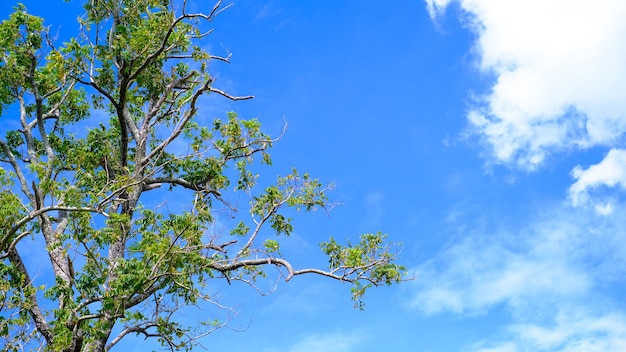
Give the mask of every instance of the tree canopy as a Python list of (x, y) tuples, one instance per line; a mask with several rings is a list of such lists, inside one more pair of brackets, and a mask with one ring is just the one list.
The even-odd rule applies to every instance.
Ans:
[[(211, 317), (203, 317), (193, 326), (185, 326), (176, 316), (177, 310), (211, 298), (206, 291), (212, 280), (241, 281), (252, 284), (267, 277), (267, 268), (275, 268), (286, 281), (303, 274), (315, 274), (352, 284), (352, 297), (357, 307), (362, 307), (362, 296), (369, 287), (402, 282), (406, 268), (396, 263), (399, 247), (388, 242), (382, 233), (363, 234), (354, 244), (343, 244), (331, 238), (319, 246), (328, 257), (327, 267), (297, 269), (281, 253), (280, 240), (294, 231), (288, 209), (308, 211), (329, 206), (328, 185), (294, 169), (269, 185), (258, 183), (257, 164), (272, 164), (268, 149), (281, 138), (264, 134), (257, 119), (240, 119), (234, 112), (212, 122), (200, 109), (207, 94), (242, 101), (252, 96), (235, 96), (216, 87), (207, 62), (216, 61), (229, 62), (229, 57), (207, 52), (202, 44), (210, 37), (211, 22), (225, 7), (218, 1), (209, 13), (191, 13), (185, 0), (86, 0), (78, 34), (65, 43), (57, 43), (40, 17), (32, 16), (22, 4), (0, 24), (0, 115), (4, 123), (0, 145), (0, 342), (8, 351), (41, 347), (51, 351), (105, 351), (114, 347), (122, 340), (136, 336), (156, 338), (164, 348), (174, 350), (191, 349), (195, 338), (222, 325)], [(32, 245), (47, 251), (50, 277), (34, 272), (25, 256)], [(175, 197), (189, 200), (186, 207), (159, 207), (160, 200)], [(214, 224), (225, 216), (231, 218), (225, 231), (215, 231)], [(235, 205), (229, 200), (244, 194), (249, 203)]]

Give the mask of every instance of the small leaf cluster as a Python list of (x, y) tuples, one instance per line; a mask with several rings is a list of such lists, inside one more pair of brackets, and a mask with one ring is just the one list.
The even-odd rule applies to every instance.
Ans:
[(329, 257), (329, 269), (334, 273), (339, 273), (343, 276), (352, 280), (354, 284), (352, 291), (352, 298), (355, 302), (356, 307), (363, 309), (362, 297), (369, 288), (383, 284), (388, 286), (402, 281), (406, 274), (406, 268), (393, 262), (398, 254), (391, 251), (391, 246), (385, 242), (387, 236), (379, 232), (365, 234), (360, 237), (360, 241), (356, 244), (340, 245), (332, 236), (329, 241), (320, 244), (322, 251)]

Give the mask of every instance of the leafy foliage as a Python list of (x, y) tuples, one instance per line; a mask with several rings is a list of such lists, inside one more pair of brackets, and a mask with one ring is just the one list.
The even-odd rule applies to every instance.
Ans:
[[(49, 37), (42, 19), (29, 14), (21, 4), (0, 27), (0, 115), (11, 122), (0, 145), (0, 340), (7, 351), (43, 347), (51, 351), (107, 351), (124, 339), (136, 335), (158, 339), (163, 347), (173, 350), (191, 350), (195, 338), (225, 324), (211, 319), (198, 323), (204, 330), (182, 325), (175, 313), (182, 308), (209, 299), (205, 285), (209, 279), (239, 280), (253, 285), (265, 276), (264, 267), (277, 267), (286, 280), (301, 274), (317, 274), (354, 284), (352, 293), (357, 306), (362, 308), (361, 298), (369, 286), (401, 282), (405, 269), (394, 262), (398, 254), (381, 233), (363, 235), (357, 245), (342, 245), (331, 239), (320, 246), (329, 259), (329, 269), (296, 269), (281, 255), (279, 236), (292, 234), (294, 227), (285, 209), (309, 211), (328, 206), (327, 187), (307, 174), (294, 170), (267, 187), (257, 185), (256, 163), (272, 164), (268, 149), (278, 140), (263, 133), (259, 121), (241, 119), (234, 113), (210, 123), (199, 113), (201, 98), (213, 93), (236, 101), (252, 97), (235, 97), (215, 87), (207, 63), (212, 60), (229, 61), (205, 52), (199, 43), (210, 33), (199, 30), (222, 10), (219, 1), (209, 14), (187, 12), (185, 4), (164, 0), (88, 0), (80, 23), (84, 32), (57, 48)], [(25, 244), (46, 251), (54, 280), (36, 279), (25, 260)], [(224, 209), (239, 222), (226, 233), (215, 233), (216, 209)], [(189, 206), (173, 210), (155, 205), (157, 197), (164, 199), (174, 195), (189, 202)], [(247, 217), (227, 201), (236, 194), (245, 194), (250, 200)]]

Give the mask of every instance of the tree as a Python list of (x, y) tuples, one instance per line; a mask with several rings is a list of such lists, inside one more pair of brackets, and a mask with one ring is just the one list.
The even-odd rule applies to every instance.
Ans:
[[(268, 149), (278, 140), (262, 132), (258, 120), (243, 120), (233, 113), (209, 123), (199, 111), (202, 99), (210, 94), (241, 101), (252, 96), (234, 96), (215, 87), (207, 64), (210, 60), (228, 62), (230, 58), (211, 55), (199, 45), (212, 31), (200, 31), (224, 8), (218, 1), (209, 13), (189, 13), (185, 1), (153, 0), (91, 0), (86, 2), (79, 35), (58, 47), (40, 18), (29, 14), (22, 4), (0, 26), (0, 110), (6, 132), (0, 140), (0, 342), (8, 351), (42, 347), (52, 351), (106, 351), (130, 336), (156, 337), (167, 350), (191, 349), (195, 337), (222, 325), (208, 318), (192, 328), (175, 319), (177, 310), (209, 299), (205, 286), (209, 280), (244, 281), (254, 286), (272, 266), (287, 281), (298, 275), (315, 274), (354, 284), (351, 293), (357, 307), (362, 307), (361, 297), (370, 286), (402, 282), (405, 268), (395, 263), (399, 250), (380, 233), (362, 235), (358, 243), (342, 245), (332, 238), (320, 246), (329, 259), (328, 268), (296, 269), (280, 252), (280, 235), (288, 235), (294, 230), (287, 209), (308, 211), (329, 206), (326, 185), (295, 170), (265, 188), (256, 183), (258, 164), (272, 165)], [(52, 281), (33, 272), (24, 256), (25, 249), (38, 246), (47, 252)], [(157, 195), (162, 200), (172, 196), (189, 201), (189, 206), (176, 209), (157, 206)], [(212, 224), (227, 215), (233, 219), (228, 231), (213, 233)], [(235, 207), (228, 201), (243, 194), (251, 200), (247, 207)]]

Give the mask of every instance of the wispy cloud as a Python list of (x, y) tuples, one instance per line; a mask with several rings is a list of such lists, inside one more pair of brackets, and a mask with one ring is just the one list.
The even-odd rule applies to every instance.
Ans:
[[(511, 319), (502, 332), (507, 337), (504, 341), (490, 339), (470, 347), (470, 351), (622, 351), (621, 347), (626, 341), (626, 316), (611, 310), (621, 298), (604, 287), (620, 283), (625, 275), (623, 258), (626, 254), (623, 230), (626, 224), (622, 210), (606, 216), (599, 216), (592, 210), (584, 208), (572, 208), (567, 202), (553, 207), (547, 207), (525, 227), (520, 229), (505, 229), (491, 233), (475, 232), (459, 242), (452, 244), (434, 258), (415, 269), (419, 279), (414, 282), (414, 295), (411, 302), (413, 308), (427, 314), (450, 312), (461, 314), (469, 319), (476, 315), (487, 315), (496, 307), (505, 307)], [(617, 209), (624, 209), (622, 203)]]
[(492, 88), (485, 94), (479, 95), (467, 114), (471, 125), (487, 145), (495, 162), (516, 165), (524, 169), (533, 170), (540, 166), (551, 152), (613, 144), (626, 132), (626, 100), (622, 94), (626, 89), (626, 48), (621, 44), (626, 33), (626, 1), (609, 1), (525, 0), (520, 1), (464, 0), (425, 0), (432, 17), (442, 16), (449, 4), (457, 2), (467, 15), (464, 19), (468, 28), (476, 34), (475, 50), (481, 71), (494, 78)]
[(508, 351), (514, 352), (531, 351), (549, 351), (572, 352), (588, 351), (607, 352), (626, 351), (626, 316), (618, 313), (609, 313), (599, 314), (571, 307), (568, 311), (560, 311), (552, 321), (546, 324), (525, 323), (512, 325), (507, 328), (506, 341), (477, 343), (470, 351), (483, 352)]
[[(626, 156), (626, 150), (618, 149), (615, 148), (610, 150), (601, 162), (584, 169), (580, 166), (574, 168), (571, 175), (577, 180), (569, 189), (569, 195), (571, 200), (574, 205), (584, 205), (590, 203), (590, 191), (608, 187), (618, 187), (622, 189), (626, 189)], [(597, 211), (602, 214), (606, 215), (612, 213), (612, 207), (610, 200), (604, 199), (603, 201), (597, 200), (594, 205)]]
[(521, 228), (506, 227), (489, 232), (480, 229), (449, 246), (434, 258), (415, 269), (418, 273), (412, 304), (415, 309), (428, 314), (452, 312), (464, 315), (489, 314), (494, 307), (503, 307), (511, 318), (502, 330), (468, 347), (468, 351), (493, 352), (550, 351), (626, 351), (626, 316), (618, 307), (622, 299), (620, 291), (609, 288), (620, 284), (625, 277), (624, 210), (625, 204), (618, 194), (605, 192), (626, 189), (626, 152), (623, 148), (623, 137), (626, 132), (626, 100), (622, 94), (626, 89), (626, 48), (620, 44), (626, 34), (626, 3), (622, 1), (514, 0), (508, 1), (479, 0), (424, 0), (433, 20), (443, 16), (451, 3), (457, 4), (462, 12), (461, 20), (475, 35), (474, 51), (479, 69), (493, 81), (487, 92), (478, 93), (468, 110), (467, 116), (471, 129), (483, 142), (490, 162), (512, 166), (525, 170), (538, 170), (553, 153), (598, 147), (607, 149), (604, 159), (592, 165), (576, 166), (571, 172), (573, 182), (568, 191), (568, 199), (561, 204), (545, 205)]
[(359, 345), (365, 341), (365, 337), (364, 334), (356, 332), (330, 332), (332, 333), (315, 334), (311, 334), (304, 337), (291, 346), (288, 351), (293, 352), (317, 352), (321, 351), (330, 352), (349, 352), (359, 350)]
[(263, 20), (278, 15), (282, 12), (279, 2), (275, 1), (267, 1), (257, 5), (258, 7), (256, 16), (254, 20), (257, 21)]
[(548, 296), (555, 298), (572, 297), (586, 293), (592, 283), (589, 273), (581, 270), (574, 254), (580, 250), (577, 246), (586, 241), (585, 236), (589, 236), (588, 230), (580, 230), (577, 225), (567, 221), (546, 221), (514, 234), (501, 231), (490, 234), (477, 233), (469, 236), (447, 248), (436, 258), (416, 268), (419, 278), (415, 283), (418, 287), (413, 302), (413, 307), (430, 314), (445, 311), (473, 314), (481, 312), (497, 304), (505, 303), (514, 306), (529, 300), (544, 299)]

